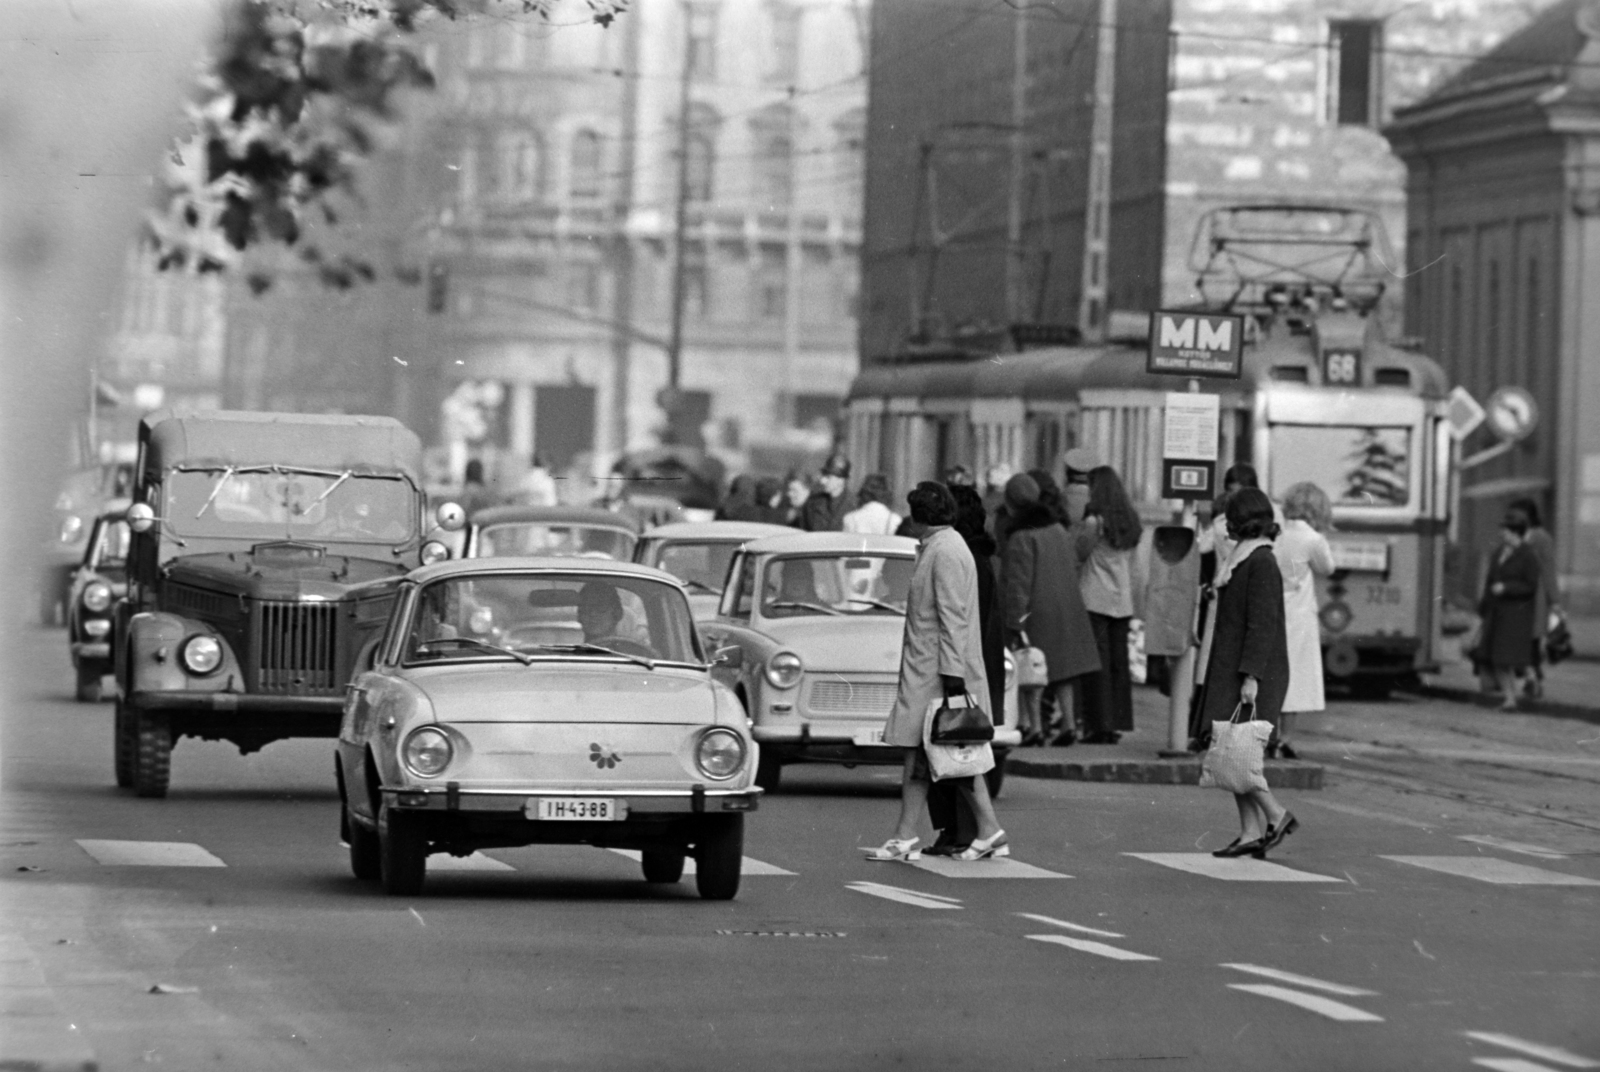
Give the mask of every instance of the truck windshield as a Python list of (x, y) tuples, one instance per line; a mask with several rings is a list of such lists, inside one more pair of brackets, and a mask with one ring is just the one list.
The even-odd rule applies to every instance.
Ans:
[(289, 469), (246, 470), (230, 469), (171, 472), (165, 486), (164, 516), (168, 527), (180, 536), (252, 539), (295, 539), (319, 542), (402, 543), (415, 535), (418, 521), (417, 500), (410, 484), (402, 479), (365, 476), (349, 473), (314, 473)]
[(1406, 507), (1411, 503), (1414, 472), (1411, 428), (1277, 424), (1271, 428), (1270, 455), (1270, 495), (1279, 502), (1292, 485), (1309, 481), (1320, 486), (1334, 506)]

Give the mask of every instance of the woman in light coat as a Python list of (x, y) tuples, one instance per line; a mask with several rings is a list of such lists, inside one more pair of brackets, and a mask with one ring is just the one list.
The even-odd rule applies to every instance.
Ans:
[(1320, 625), (1314, 577), (1331, 575), (1334, 565), (1331, 549), (1324, 535), (1331, 521), (1331, 508), (1326, 494), (1313, 482), (1301, 482), (1288, 488), (1283, 506), (1284, 526), (1273, 547), (1283, 577), (1287, 642), (1290, 665), (1289, 684), (1277, 730), (1276, 743), (1268, 752), (1291, 759), (1298, 758), (1290, 740), (1297, 713), (1322, 711), (1325, 704)]
[[(931, 774), (922, 740), (928, 708), (943, 697), (967, 695), (988, 711), (989, 693), (983, 658), (976, 564), (963, 537), (951, 527), (956, 517), (956, 501), (944, 485), (924, 480), (908, 497), (911, 518), (926, 527), (909, 587), (896, 700), (886, 724), (884, 742), (905, 749), (900, 813), (894, 835), (882, 846), (868, 851), (868, 859), (880, 861), (919, 859), (917, 825), (927, 803)], [(1000, 828), (983, 777), (952, 779), (976, 819), (978, 835), (957, 859), (976, 859), (1009, 855), (1005, 832)]]
[(890, 535), (895, 534), (903, 519), (886, 504), (891, 497), (887, 477), (877, 473), (866, 476), (857, 492), (858, 508), (843, 515), (843, 532), (857, 534)]

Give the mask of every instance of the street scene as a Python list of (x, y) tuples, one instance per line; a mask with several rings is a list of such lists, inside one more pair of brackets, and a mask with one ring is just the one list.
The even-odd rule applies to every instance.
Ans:
[(0, 59), (0, 335), (6, 611), (0, 617), (0, 1068), (48, 1072), (147, 1068), (334, 1069), (1081, 1068), (1558, 1071), (1600, 1067), (1600, 425), (1600, 5), (1594, 0), (1027, 0), (20, 0)]

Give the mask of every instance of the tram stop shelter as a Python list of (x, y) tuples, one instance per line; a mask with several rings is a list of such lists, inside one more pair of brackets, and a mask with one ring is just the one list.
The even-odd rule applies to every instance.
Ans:
[[(1451, 377), (1482, 401), (1504, 384), (1526, 387), (1538, 402), (1542, 422), (1530, 438), (1505, 455), (1463, 474), (1460, 539), (1464, 555), (1453, 572), (1458, 595), (1475, 597), (1474, 586), (1508, 500), (1526, 495), (1541, 504), (1554, 537), (1566, 603), (1579, 613), (1600, 614), (1600, 424), (1589, 416), (1600, 410), (1600, 0), (1557, 0), (1490, 52), (1469, 64), (1429, 96), (1397, 111), (1383, 131), (1408, 170), (1405, 310), (1407, 333), (1418, 336)], [(1466, 455), (1494, 441), (1481, 431), (1463, 445)]]

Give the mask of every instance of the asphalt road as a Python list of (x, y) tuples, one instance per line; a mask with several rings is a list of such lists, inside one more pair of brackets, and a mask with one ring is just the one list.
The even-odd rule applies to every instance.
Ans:
[(352, 878), (338, 836), (330, 741), (282, 742), (248, 758), (221, 744), (180, 743), (169, 800), (140, 801), (111, 787), (111, 706), (74, 704), (61, 634), (28, 633), (27, 674), (0, 736), (0, 960), (5, 972), (0, 1068), (29, 1044), (102, 1069), (936, 1069), (1121, 1068), (1373, 1070), (1600, 1068), (1600, 819), (1594, 725), (1556, 720), (1475, 721), (1486, 713), (1432, 700), (1339, 705), (1305, 726), (1303, 753), (1331, 763), (1326, 791), (1283, 795), (1304, 824), (1267, 866), (1242, 861), (1220, 869), (1208, 853), (1234, 836), (1232, 803), (1217, 791), (1009, 779), (999, 809), (1016, 851), (1012, 862), (962, 865), (959, 874), (860, 859), (892, 826), (897, 776), (884, 770), (793, 769), (748, 825), (746, 881), (736, 902), (701, 902), (692, 886), (647, 887), (632, 860), (596, 849), (497, 850), (470, 862), (480, 870), (431, 872), (422, 897), (395, 900)]

